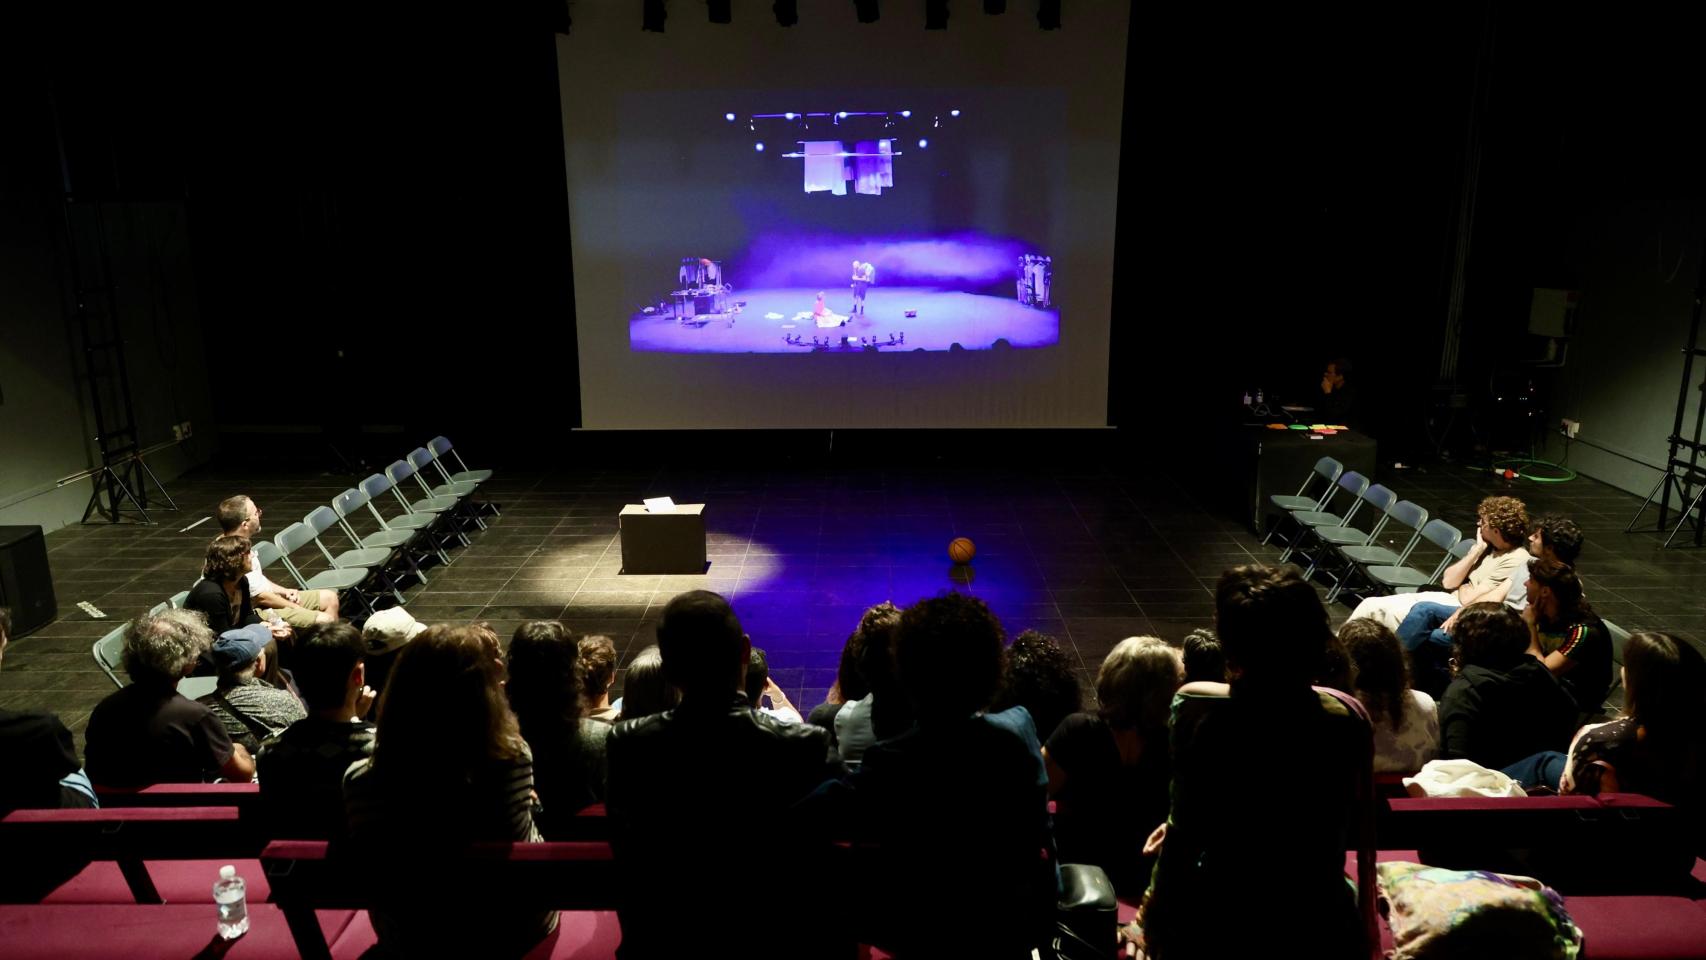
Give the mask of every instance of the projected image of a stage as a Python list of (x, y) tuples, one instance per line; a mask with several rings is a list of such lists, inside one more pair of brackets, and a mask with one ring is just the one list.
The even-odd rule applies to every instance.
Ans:
[(1061, 234), (1048, 198), (1059, 195), (1062, 166), (1045, 94), (1032, 91), (1032, 99), (997, 109), (984, 97), (936, 97), (944, 104), (918, 110), (904, 105), (932, 99), (893, 93), (799, 95), (800, 100), (851, 101), (882, 108), (748, 113), (711, 109), (714, 93), (659, 98), (624, 113), (635, 134), (626, 143), (657, 144), (639, 131), (658, 125), (687, 145), (684, 155), (637, 149), (620, 163), (626, 182), (654, 183), (688, 174), (704, 193), (667, 212), (657, 191), (623, 191), (625, 248), (646, 258), (625, 264), (623, 284), (629, 295), (629, 346), (632, 351), (670, 353), (800, 353), (1039, 349), (1059, 344), (1062, 316), (1055, 301), (1053, 240)]

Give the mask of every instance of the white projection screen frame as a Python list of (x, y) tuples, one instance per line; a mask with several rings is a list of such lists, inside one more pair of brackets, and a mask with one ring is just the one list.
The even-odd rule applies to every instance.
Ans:
[[(575, 4), (572, 34), (557, 38), (571, 230), (583, 429), (1105, 427), (1114, 235), (1129, 6), (1122, 3), (1069, 4), (1063, 30), (1041, 31), (1024, 3), (991, 17), (973, 3), (957, 3), (948, 31), (925, 31), (921, 3), (885, 3), (876, 23), (859, 24), (852, 3), (801, 4), (799, 24), (777, 26), (767, 3), (736, 2), (733, 25), (709, 24), (700, 3), (671, 3), (666, 34), (642, 32), (639, 3)], [(902, 295), (883, 283), (887, 249), (878, 244), (872, 302), (885, 295), (889, 312), (866, 322), (873, 348), (813, 350), (806, 339), (847, 335), (808, 321), (809, 300), (767, 314), (801, 312), (798, 326), (765, 332), (763, 347), (746, 352), (670, 352), (631, 341), (631, 319), (691, 343), (723, 342), (734, 334), (709, 324), (705, 338), (635, 312), (647, 304), (663, 316), (684, 257), (738, 258), (741, 246), (763, 239), (769, 199), (741, 196), (721, 178), (778, 174), (798, 139), (842, 137), (833, 114), (806, 133), (752, 117), (789, 111), (894, 111), (917, 110), (904, 124), (892, 189), (881, 196), (803, 194), (799, 172), (776, 177), (776, 204), (810, 204), (827, 225), (845, 214), (876, 234), (889, 213), (916, 225), (932, 216), (929, 189), (950, 180), (949, 169), (972, 181), (950, 227), (979, 229), (1003, 242), (970, 253), (1019, 268), (1013, 250), (1050, 255), (1058, 340), (1015, 348), (944, 349), (915, 332), (905, 345), (890, 344)], [(765, 320), (756, 305), (727, 324), (744, 337), (795, 318)], [(832, 311), (850, 311), (847, 277), (824, 272)], [(924, 184), (925, 163), (958, 150), (962, 161)], [(941, 117), (945, 127), (924, 152), (923, 113)], [(734, 302), (752, 277), (730, 267)], [(755, 158), (754, 141), (767, 139), (768, 154)], [(1012, 311), (1011, 280), (1005, 301), (991, 306)], [(967, 116), (949, 120), (964, 99)], [(1044, 171), (1025, 179), (1011, 170)]]

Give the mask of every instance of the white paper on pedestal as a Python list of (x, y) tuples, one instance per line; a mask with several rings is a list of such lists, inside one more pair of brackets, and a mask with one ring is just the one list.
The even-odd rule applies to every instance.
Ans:
[(673, 513), (675, 505), (671, 497), (660, 497), (656, 498), (644, 499), (643, 502), (649, 513)]

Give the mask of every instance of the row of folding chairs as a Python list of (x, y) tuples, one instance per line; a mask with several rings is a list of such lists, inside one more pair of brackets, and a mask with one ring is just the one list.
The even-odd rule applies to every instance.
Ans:
[[(472, 500), (481, 484), (493, 477), (492, 469), (471, 470), (447, 438), (439, 436), (334, 498), (283, 529), (271, 540), (255, 544), (260, 570), (279, 563), (302, 590), (332, 590), (355, 599), (361, 611), (370, 615), (382, 594), (371, 586), (376, 583), (400, 604), (406, 601), (393, 573), (405, 572), (423, 583), (428, 582), (420, 564), (430, 556), (447, 565), (453, 562), (446, 546), (468, 544), (464, 527), (486, 528), (481, 513), (499, 514), (496, 505)], [(92, 652), (98, 665), (117, 686), (124, 686), (117, 673), (127, 621), (97, 641)], [(180, 683), (179, 691), (192, 699), (212, 691), (213, 677), (191, 677)], [(296, 563), (291, 556), (313, 543), (327, 568), (311, 572), (313, 563)], [(189, 595), (186, 590), (152, 607), (150, 615), (181, 607)], [(335, 528), (352, 544), (348, 549), (330, 547), (324, 538)], [(390, 493), (397, 509), (389, 518), (379, 509)], [(366, 516), (376, 525), (364, 533), (357, 526), (368, 527)], [(454, 457), (454, 473), (445, 461)]]
[[(1338, 460), (1325, 456), (1318, 461), (1295, 495), (1271, 495), (1268, 502), (1281, 516), (1262, 540), (1264, 544), (1280, 535), (1286, 544), (1279, 561), (1286, 562), (1300, 556), (1307, 578), (1319, 573), (1333, 581), (1325, 600), (1332, 603), (1347, 589), (1360, 593), (1408, 593), (1436, 583), (1448, 565), (1466, 555), (1475, 541), (1463, 539), (1460, 529), (1442, 520), (1430, 517), (1427, 509), (1412, 501), (1402, 500), (1391, 490), (1354, 471), (1346, 471)], [(1438, 548), (1442, 554), (1430, 570), (1411, 564), (1417, 550), (1424, 542)], [(1395, 527), (1410, 531), (1401, 547), (1381, 542)], [(1341, 494), (1348, 495), (1348, 506), (1334, 507)], [(1325, 481), (1319, 493), (1310, 492), (1318, 481)]]

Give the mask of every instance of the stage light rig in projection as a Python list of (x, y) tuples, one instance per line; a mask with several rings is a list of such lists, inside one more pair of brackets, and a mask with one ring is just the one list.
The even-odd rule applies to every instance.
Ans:
[[(756, 136), (761, 122), (768, 127), (779, 121), (791, 133), (809, 134), (813, 117), (825, 120), (838, 131), (852, 136), (869, 129), (875, 134), (867, 139), (796, 139), (797, 150), (775, 154), (781, 158), (802, 160), (802, 186), (806, 193), (826, 192), (840, 197), (851, 193), (876, 196), (894, 187), (894, 159), (904, 153), (897, 146), (912, 123), (912, 109), (894, 111), (832, 111), (747, 114), (748, 130)], [(930, 115), (930, 130), (943, 130), (943, 114)], [(754, 153), (767, 153), (765, 139), (754, 139)], [(930, 139), (921, 137), (916, 140), (919, 150), (929, 148)], [(961, 110), (955, 107), (947, 112), (948, 119), (960, 118)], [(725, 112), (724, 121), (732, 123), (738, 119), (734, 112)]]

